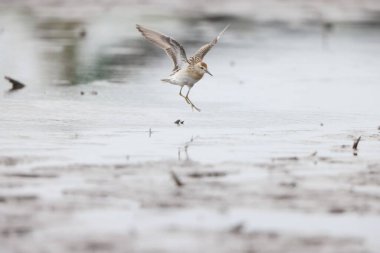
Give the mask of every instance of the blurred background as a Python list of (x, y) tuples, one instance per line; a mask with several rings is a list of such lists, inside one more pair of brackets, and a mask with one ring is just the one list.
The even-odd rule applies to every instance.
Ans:
[[(138, 65), (144, 65), (152, 61), (152, 55), (163, 54), (144, 41), (135, 30), (135, 23), (142, 23), (159, 30), (176, 38), (192, 51), (210, 39), (227, 23), (232, 23), (232, 28), (221, 47), (238, 46), (237, 54), (243, 47), (250, 51), (245, 57), (264, 57), (267, 55), (254, 55), (260, 46), (278, 43), (283, 51), (276, 52), (279, 59), (291, 49), (303, 49), (307, 45), (311, 50), (319, 49), (315, 43), (328, 50), (330, 33), (337, 33), (338, 39), (349, 34), (352, 40), (365, 43), (378, 43), (377, 31), (380, 21), (380, 4), (377, 0), (355, 1), (311, 1), (303, 0), (281, 1), (274, 0), (264, 1), (207, 1), (174, 1), (81, 1), (19, 1), (0, 1), (1, 21), (1, 73), (14, 74), (30, 83), (54, 85), (81, 84), (98, 80), (123, 81), (134, 79), (142, 70)], [(299, 38), (306, 43), (302, 48), (288, 40)], [(225, 62), (239, 64), (239, 60), (228, 56)], [(353, 33), (345, 33), (349, 26)], [(284, 40), (280, 42), (276, 40), (279, 36)], [(252, 64), (251, 69), (257, 66)]]

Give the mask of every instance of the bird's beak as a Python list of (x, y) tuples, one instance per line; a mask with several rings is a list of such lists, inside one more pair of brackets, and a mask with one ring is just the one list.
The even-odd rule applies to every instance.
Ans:
[(211, 76), (214, 76), (206, 69), (205, 68), (205, 72)]

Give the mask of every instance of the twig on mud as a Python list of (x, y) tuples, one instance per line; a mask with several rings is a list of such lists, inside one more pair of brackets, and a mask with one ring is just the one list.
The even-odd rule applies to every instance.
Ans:
[(170, 171), (171, 177), (177, 186), (180, 187), (184, 186), (184, 183), (182, 182), (174, 171)]
[(361, 139), (361, 136), (359, 136), (359, 137), (354, 143), (352, 147), (354, 151), (355, 150), (356, 151), (358, 147), (358, 145)]

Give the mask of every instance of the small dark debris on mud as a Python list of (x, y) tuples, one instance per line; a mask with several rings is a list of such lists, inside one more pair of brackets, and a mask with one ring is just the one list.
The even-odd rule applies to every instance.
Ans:
[(21, 178), (54, 178), (58, 176), (55, 174), (46, 174), (28, 173), (7, 173), (2, 175), (6, 177)]
[(297, 182), (282, 182), (281, 181), (280, 186), (288, 188), (296, 188), (297, 186)]
[(180, 120), (181, 119), (177, 119), (174, 123), (178, 125), (179, 126), (184, 124), (184, 121)]
[(34, 195), (0, 195), (0, 202), (21, 202), (30, 201), (34, 201), (38, 199), (38, 196)]
[(272, 158), (272, 161), (298, 161), (299, 159), (299, 158), (295, 156), (293, 157), (282, 157)]
[(323, 26), (322, 24), (324, 30), (327, 32), (331, 32), (334, 28), (334, 24), (331, 22), (323, 22)]
[(9, 166), (13, 166), (17, 165), (20, 161), (19, 159), (12, 157), (0, 157), (0, 165)]
[(339, 214), (344, 213), (347, 211), (343, 208), (339, 207), (333, 207), (329, 209), (329, 212), (335, 214)]
[(25, 87), (25, 86), (26, 85), (14, 79), (7, 76), (3, 77), (12, 84), (12, 88), (7, 91), (12, 92), (17, 90), (22, 89)]
[(241, 234), (243, 231), (244, 227), (244, 223), (242, 222), (240, 223), (239, 223), (233, 226), (232, 227), (229, 231), (230, 233), (235, 234)]
[(296, 198), (296, 195), (287, 193), (283, 193), (285, 194), (274, 194), (269, 197), (271, 197), (276, 200), (281, 200), (279, 201), (284, 200), (282, 201), (286, 200), (284, 201), (292, 200)]
[(193, 172), (186, 175), (189, 177), (196, 178), (213, 177), (222, 177), (227, 175), (227, 173), (225, 172), (216, 171), (214, 172)]
[(31, 232), (33, 230), (29, 227), (23, 226), (19, 226), (15, 227), (6, 227), (1, 230), (1, 235), (5, 237), (18, 236), (22, 236), (27, 234)]
[(316, 151), (311, 154), (309, 155), (312, 157), (313, 157), (317, 156), (318, 152)]
[(151, 128), (150, 127), (148, 132), (149, 134), (149, 139), (151, 137), (153, 132)]
[(81, 39), (82, 38), (86, 37), (87, 33), (87, 31), (83, 28), (79, 31), (78, 35)]

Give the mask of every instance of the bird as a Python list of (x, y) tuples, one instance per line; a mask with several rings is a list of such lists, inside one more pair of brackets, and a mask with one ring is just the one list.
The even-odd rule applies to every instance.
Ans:
[[(210, 42), (198, 49), (194, 55), (189, 58), (187, 58), (185, 50), (181, 44), (174, 39), (161, 33), (147, 28), (137, 24), (136, 27), (139, 32), (149, 41), (164, 50), (168, 56), (173, 60), (174, 68), (168, 78), (161, 79), (161, 81), (180, 86), (181, 87), (179, 93), (191, 107), (199, 112), (202, 111), (189, 99), (189, 94), (195, 83), (202, 79), (205, 73), (213, 76), (208, 69), (208, 65), (203, 60), (206, 54), (215, 46), (222, 35), (228, 29), (229, 25), (228, 25)], [(189, 87), (186, 95), (181, 94), (184, 86)]]

